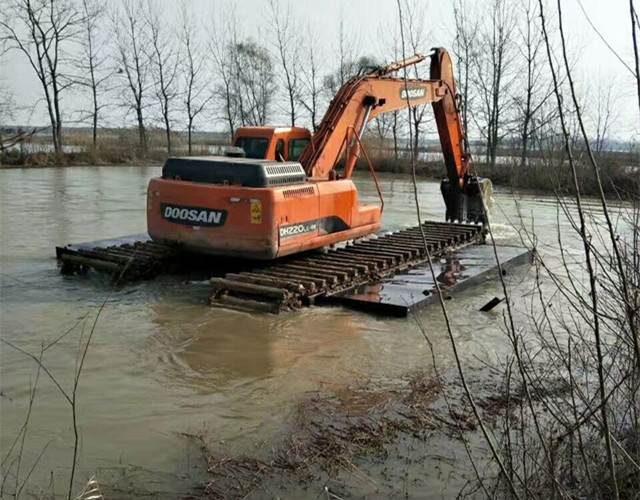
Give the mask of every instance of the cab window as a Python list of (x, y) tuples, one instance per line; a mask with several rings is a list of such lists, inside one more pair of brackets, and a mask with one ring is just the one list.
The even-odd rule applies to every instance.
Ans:
[(300, 139), (293, 139), (289, 141), (289, 153), (288, 157), (289, 161), (297, 161), (308, 144), (309, 144), (310, 140), (306, 138)]
[(243, 149), (247, 158), (260, 159), (264, 159), (265, 157), (268, 145), (268, 139), (260, 137), (239, 137), (236, 141), (235, 146)]

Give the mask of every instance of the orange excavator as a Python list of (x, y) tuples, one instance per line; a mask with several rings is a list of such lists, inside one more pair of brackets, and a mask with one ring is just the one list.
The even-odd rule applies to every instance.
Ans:
[[(358, 159), (363, 156), (375, 177), (375, 173), (361, 141), (368, 122), (382, 114), (430, 103), (433, 107), (447, 174), (441, 185), (447, 211), (446, 220), (484, 223), (484, 212), (477, 179), (469, 173), (469, 156), (466, 152), (462, 124), (456, 101), (456, 90), (451, 59), (446, 50), (437, 47), (428, 55), (416, 55), (380, 68), (373, 68), (347, 81), (332, 100), (318, 129), (313, 136), (304, 128), (246, 127), (237, 130), (233, 143), (243, 155), (168, 158), (161, 177), (150, 180), (147, 196), (148, 235), (155, 241), (178, 244), (189, 250), (204, 253), (254, 259), (269, 260), (369, 235), (380, 230), (383, 203), (372, 205), (360, 203), (352, 175)], [(405, 79), (394, 76), (402, 68), (420, 63), (431, 57), (430, 79)]]

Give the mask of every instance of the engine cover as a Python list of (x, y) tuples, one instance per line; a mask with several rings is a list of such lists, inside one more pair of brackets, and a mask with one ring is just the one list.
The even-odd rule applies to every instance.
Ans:
[(199, 157), (172, 157), (167, 159), (163, 167), (162, 178), (169, 180), (181, 180), (190, 182), (239, 186), (259, 188), (298, 184), (305, 182), (306, 174), (301, 164), (297, 162), (281, 162), (243, 158), (236, 158), (216, 156), (201, 156)]

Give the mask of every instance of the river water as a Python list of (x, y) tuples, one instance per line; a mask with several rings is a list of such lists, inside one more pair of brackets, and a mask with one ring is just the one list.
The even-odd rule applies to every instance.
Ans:
[[(142, 232), (145, 228), (145, 193), (147, 181), (161, 172), (158, 167), (75, 167), (69, 168), (0, 170), (1, 273), (2, 292), (0, 325), (2, 338), (37, 356), (42, 352), (43, 363), (65, 391), (71, 392), (81, 337), (86, 339), (100, 305), (109, 298), (99, 318), (78, 388), (80, 443), (77, 491), (92, 474), (125, 490), (130, 486), (169, 497), (185, 492), (203, 477), (196, 451), (182, 433), (204, 433), (209, 444), (244, 454), (268, 444), (300, 399), (313, 393), (364, 380), (397, 380), (413, 370), (430, 368), (430, 354), (413, 319), (386, 319), (338, 308), (311, 308), (280, 315), (248, 314), (207, 307), (207, 288), (174, 275), (131, 285), (112, 292), (107, 278), (94, 274), (77, 278), (60, 275), (55, 258), (54, 246)], [(24, 492), (54, 491), (59, 495), (66, 493), (73, 444), (70, 406), (52, 380), (41, 371), (24, 443), (20, 484), (37, 461)], [(494, 281), (460, 294), (450, 304), (455, 334), (465, 361), (470, 365), (494, 358), (507, 349), (500, 308), (489, 314), (477, 310), (500, 291)], [(27, 416), (30, 388), (36, 381), (36, 363), (4, 343), (0, 344), (1, 376), (1, 444), (3, 460)], [(407, 176), (382, 176), (380, 181), (385, 198), (384, 227), (391, 230), (416, 224), (412, 187)], [(556, 209), (550, 198), (518, 194), (517, 201), (529, 225), (534, 215), (541, 237), (555, 235)], [(518, 234), (508, 223), (516, 214), (513, 194), (495, 192), (494, 229), (498, 243), (518, 244)], [(453, 365), (438, 306), (419, 312), (443, 368)], [(424, 218), (441, 220), (445, 211), (437, 182), (419, 181), (419, 192)], [(374, 202), (378, 196), (370, 179), (357, 178), (363, 200)], [(512, 278), (514, 286), (526, 282), (531, 273), (525, 269)], [(68, 331), (56, 344), (48, 345)]]

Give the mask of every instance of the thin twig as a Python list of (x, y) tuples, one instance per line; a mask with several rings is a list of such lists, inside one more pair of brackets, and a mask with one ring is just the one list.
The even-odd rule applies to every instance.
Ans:
[[(466, 395), (478, 423), (495, 460), (506, 480), (513, 495), (516, 499), (520, 498), (518, 492), (508, 476), (506, 469), (497, 451), (496, 447), (480, 414), (472, 394), (468, 386), (460, 357), (441, 289), (435, 273), (422, 223), (415, 168), (415, 151), (411, 147), (410, 156), (414, 199), (416, 207), (416, 213), (430, 271), (442, 312), (446, 328), (452, 348), (458, 372)], [(403, 59), (406, 58), (405, 49), (403, 18), (401, 0), (397, 0), (399, 16), (402, 53)], [(409, 99), (407, 70), (405, 66), (403, 73), (409, 117), (411, 123), (411, 108)], [(412, 132), (410, 127), (410, 143), (412, 142), (411, 137)], [(455, 101), (455, 96), (450, 97)]]

